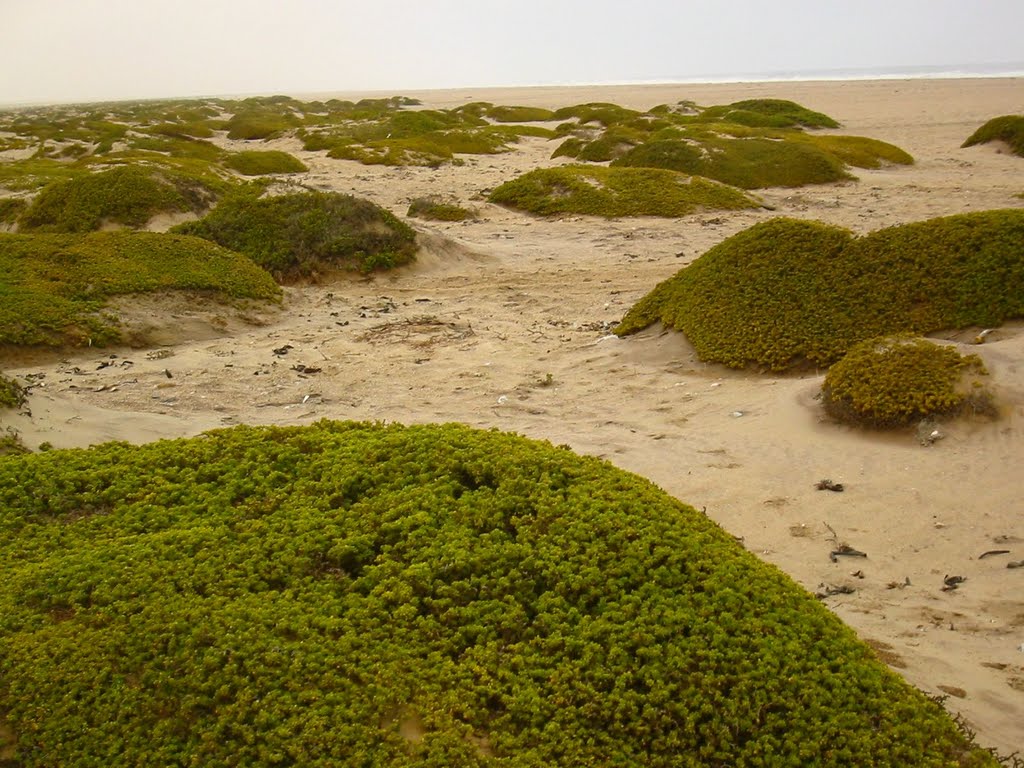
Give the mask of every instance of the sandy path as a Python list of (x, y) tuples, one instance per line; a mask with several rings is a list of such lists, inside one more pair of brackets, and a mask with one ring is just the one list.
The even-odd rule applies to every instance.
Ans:
[[(462, 224), (416, 224), (425, 248), (417, 265), (389, 275), (288, 289), (284, 311), (262, 317), (263, 326), (243, 325), (223, 311), (168, 297), (159, 312), (178, 328), (226, 327), (231, 335), (174, 343), (155, 350), (90, 351), (73, 359), (7, 366), (8, 374), (46, 374), (31, 400), (32, 417), (8, 418), (30, 444), (83, 445), (108, 439), (151, 440), (238, 423), (300, 424), (323, 418), (416, 422), (457, 421), (565, 443), (647, 477), (674, 495), (708, 513), (754, 552), (815, 592), (822, 584), (853, 586), (855, 593), (827, 598), (827, 604), (915, 684), (930, 693), (952, 692), (947, 704), (977, 730), (981, 743), (1008, 752), (1024, 746), (1024, 569), (1008, 570), (1005, 562), (1024, 558), (1020, 463), (1024, 456), (1024, 324), (1009, 324), (978, 348), (1003, 394), (1006, 415), (999, 423), (943, 426), (945, 438), (928, 448), (907, 436), (861, 434), (823, 421), (815, 399), (821, 376), (771, 378), (700, 363), (680, 335), (655, 328), (624, 341), (608, 336), (608, 328), (647, 290), (716, 243), (757, 221), (777, 214), (818, 219), (863, 232), (893, 224), (966, 211), (1024, 206), (1024, 161), (988, 147), (958, 148), (963, 139), (989, 117), (1022, 110), (1024, 81), (892, 81), (510, 90), (411, 94), (440, 107), (483, 98), (494, 103), (558, 105), (599, 100), (640, 107), (689, 98), (708, 105), (752, 97), (790, 98), (840, 119), (846, 132), (895, 142), (918, 158), (915, 167), (858, 172), (859, 182), (762, 193), (775, 210), (697, 215), (678, 220), (567, 218), (545, 222), (483, 203), (482, 192), (547, 159), (555, 145), (529, 139), (513, 152), (434, 170), (366, 167), (303, 152), (293, 139), (277, 142), (309, 163), (308, 185), (366, 196), (403, 216), (411, 198), (439, 192), (480, 208), (481, 220)], [(833, 534), (869, 556), (829, 562)], [(847, 486), (843, 494), (816, 491), (812, 485), (826, 476)], [(968, 577), (959, 590), (941, 591), (947, 573)], [(978, 557), (990, 549), (1010, 549), (1011, 556)]]

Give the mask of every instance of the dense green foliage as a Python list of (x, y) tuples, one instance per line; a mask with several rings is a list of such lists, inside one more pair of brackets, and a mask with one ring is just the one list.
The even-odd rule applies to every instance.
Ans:
[(44, 188), (18, 220), (19, 232), (83, 232), (95, 230), (108, 222), (136, 228), (143, 227), (156, 213), (192, 210), (198, 212), (213, 198), (213, 192), (191, 178), (151, 167), (127, 165), (92, 174), (84, 174), (68, 180), (51, 184)]
[(1024, 210), (1004, 210), (958, 215), (887, 228), (856, 239), (846, 230), (819, 223), (780, 218), (760, 223), (720, 243), (652, 291), (629, 310), (615, 332), (624, 336), (659, 320), (685, 333), (703, 359), (737, 367), (753, 365), (777, 371), (807, 363), (826, 366), (839, 359), (857, 342), (898, 332), (928, 333), (941, 329), (996, 325), (1009, 318), (1024, 316)]
[(0, 344), (34, 345), (103, 344), (120, 339), (116, 318), (103, 311), (107, 298), (117, 295), (175, 290), (211, 291), (226, 297), (277, 300), (281, 291), (268, 274), (245, 257), (194, 237), (131, 232), (105, 232), (80, 235), (34, 234), (0, 234)]
[(839, 159), (818, 147), (806, 142), (761, 138), (720, 138), (697, 143), (683, 139), (669, 139), (644, 143), (630, 150), (613, 162), (616, 166), (666, 168), (712, 179), (745, 189), (754, 189), (777, 186), (790, 187), (838, 181), (852, 178)]
[(827, 413), (840, 420), (869, 427), (892, 427), (908, 425), (927, 417), (958, 413), (971, 404), (989, 411), (988, 397), (978, 377), (988, 373), (977, 355), (961, 356), (954, 347), (938, 345), (919, 337), (896, 335), (867, 340), (856, 345), (827, 372), (822, 389), (822, 400)]
[(1007, 115), (994, 118), (987, 122), (976, 131), (962, 144), (963, 148), (993, 141), (1001, 141), (1006, 143), (1014, 154), (1024, 157), (1024, 115)]
[(678, 217), (705, 209), (729, 210), (758, 207), (759, 202), (743, 192), (713, 181), (666, 170), (647, 168), (615, 168), (575, 165), (533, 170), (492, 190), (488, 199), (492, 202), (540, 215), (581, 214), (609, 217), (628, 216), (653, 216)]
[(419, 218), (442, 221), (461, 221), (476, 218), (476, 212), (454, 203), (447, 202), (435, 196), (415, 198), (410, 204), (407, 215)]
[(251, 176), (256, 176), (272, 174), (282, 174), (299, 173), (309, 171), (308, 167), (297, 158), (290, 154), (282, 151), (273, 150), (269, 151), (247, 151), (231, 153), (224, 159), (224, 165), (244, 175)]
[(280, 278), (307, 276), (333, 269), (349, 269), (364, 272), (395, 267), (409, 262), (416, 256), (415, 231), (388, 211), (368, 201), (338, 193), (305, 192), (259, 197), (258, 187), (226, 197), (205, 218), (177, 226), (172, 231), (204, 238), (245, 255)]
[(873, 139), (808, 133), (803, 128), (839, 127), (833, 119), (786, 100), (765, 99), (744, 101), (722, 106), (700, 107), (688, 101), (675, 106), (662, 105), (644, 113), (608, 105), (582, 105), (557, 111), (557, 118), (575, 117), (577, 121), (561, 124), (558, 133), (566, 138), (553, 154), (591, 162), (613, 161), (613, 165), (662, 168), (699, 175), (746, 189), (825, 183), (853, 178), (846, 169), (848, 165), (873, 169), (885, 163), (908, 164), (914, 160), (898, 147)]
[(19, 408), (25, 401), (25, 392), (22, 386), (16, 381), (0, 373), (0, 408)]
[(710, 520), (641, 479), (594, 459), (511, 435), (453, 425), (409, 427), (323, 422), (304, 428), (234, 428), (191, 439), (134, 446), (123, 444), (0, 458), (0, 558), (7, 565), (0, 592), (0, 709), (8, 751), (17, 766), (227, 765), (531, 766), (992, 766), (989, 753), (969, 746), (940, 706), (907, 685), (827, 609), (778, 570), (757, 560)]
[(549, 121), (556, 119), (553, 111), (545, 108), (520, 106), (499, 106), (491, 106), (484, 114), (493, 121), (505, 123)]

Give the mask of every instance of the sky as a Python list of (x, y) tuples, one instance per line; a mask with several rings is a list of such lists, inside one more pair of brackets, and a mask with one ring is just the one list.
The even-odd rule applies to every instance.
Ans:
[(222, 95), (331, 93), (368, 90), (402, 92), (433, 88), (774, 78), (781, 73), (897, 69), (920, 66), (967, 69), (990, 64), (1024, 70), (1024, 0), (533, 0), (168, 0), (0, 0), (0, 105)]

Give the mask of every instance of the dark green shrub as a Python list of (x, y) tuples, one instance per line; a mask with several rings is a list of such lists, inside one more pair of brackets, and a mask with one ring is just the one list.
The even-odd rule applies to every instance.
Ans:
[(704, 515), (613, 465), (521, 437), (455, 425), (410, 427), (324, 422), (301, 428), (233, 428), (191, 439), (0, 458), (0, 634), (1, 704), (10, 759), (23, 768), (93, 762), (114, 768), (131, 765), (259, 765), (546, 766), (811, 765), (830, 766), (996, 766), (989, 753), (969, 745), (939, 705), (905, 683), (824, 606), (774, 567), (760, 561)]
[(744, 138), (732, 139), (720, 137), (716, 139), (707, 138), (698, 143), (679, 140), (654, 141), (635, 147), (614, 161), (616, 166), (665, 168), (712, 179), (745, 189), (754, 189), (779, 186), (790, 187), (833, 182), (852, 178), (840, 160), (808, 142), (763, 138)]
[(25, 403), (26, 395), (24, 388), (17, 381), (6, 376), (0, 373), (0, 408), (19, 408)]
[(224, 159), (224, 165), (244, 175), (251, 176), (257, 176), (273, 174), (284, 174), (305, 172), (309, 170), (306, 165), (289, 153), (275, 150), (271, 151), (247, 151), (231, 153)]
[(531, 122), (550, 121), (556, 119), (553, 111), (545, 108), (520, 106), (492, 106), (482, 112), (487, 117), (497, 122), (509, 123), (520, 122)]
[(990, 396), (979, 379), (988, 373), (977, 355), (961, 356), (954, 347), (939, 345), (911, 335), (896, 335), (867, 340), (856, 345), (828, 370), (822, 388), (822, 400), (827, 413), (837, 419), (858, 425), (879, 428), (904, 426), (928, 417), (956, 414), (968, 409), (990, 413), (993, 409)]
[(194, 180), (181, 175), (151, 167), (125, 165), (91, 174), (85, 174), (45, 187), (18, 220), (20, 232), (84, 232), (98, 229), (107, 221), (130, 227), (142, 227), (157, 213), (178, 211), (199, 210), (212, 199), (213, 193)]
[(99, 345), (121, 340), (116, 318), (103, 310), (107, 299), (116, 295), (183, 290), (210, 292), (226, 297), (278, 300), (281, 292), (270, 276), (247, 258), (197, 238), (137, 232), (104, 232), (81, 235), (32, 234), (0, 234), (0, 344), (29, 345)]
[(453, 203), (448, 203), (436, 197), (421, 197), (413, 200), (409, 207), (407, 215), (419, 218), (442, 221), (462, 221), (477, 217), (475, 212)]
[(976, 131), (963, 143), (962, 147), (968, 147), (993, 141), (1001, 141), (1006, 143), (1015, 155), (1024, 156), (1024, 115), (1005, 115), (988, 121)]
[(703, 359), (737, 367), (751, 365), (779, 371), (804, 364), (827, 365), (839, 359), (858, 341), (900, 332), (929, 333), (942, 329), (997, 325), (1007, 319), (1024, 316), (1024, 209), (958, 215), (888, 228), (857, 238), (843, 229), (819, 223), (781, 218), (758, 224), (720, 243), (647, 295), (628, 312), (615, 332), (624, 336), (659, 320), (685, 333)]
[(541, 215), (580, 214), (609, 217), (628, 216), (655, 216), (678, 217), (703, 209), (731, 210), (758, 207), (759, 203), (748, 195), (740, 191), (712, 181), (665, 170), (648, 168), (610, 168), (598, 166), (562, 166), (531, 171), (494, 189), (488, 198), (491, 202)]
[(277, 196), (257, 197), (258, 192), (236, 194), (223, 199), (205, 218), (175, 227), (172, 231), (199, 236), (249, 256), (253, 261), (280, 278), (307, 276), (333, 269), (349, 269), (364, 272), (395, 267), (408, 263), (414, 258), (416, 250), (414, 231), (388, 211), (368, 201), (337, 193), (301, 192)]

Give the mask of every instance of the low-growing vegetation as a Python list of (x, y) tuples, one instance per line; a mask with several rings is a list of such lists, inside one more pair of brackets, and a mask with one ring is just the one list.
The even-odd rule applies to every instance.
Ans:
[(214, 192), (190, 177), (152, 167), (125, 165), (94, 173), (85, 173), (69, 180), (51, 184), (43, 189), (18, 219), (19, 232), (87, 232), (112, 224), (135, 228), (143, 227), (155, 214), (168, 212), (201, 211), (214, 199)]
[(876, 168), (884, 164), (911, 164), (914, 158), (896, 146), (869, 138), (810, 133), (803, 129), (837, 128), (839, 124), (826, 115), (812, 111), (790, 101), (761, 98), (722, 106), (700, 107), (691, 102), (655, 107), (646, 114), (605, 104), (583, 105), (556, 111), (556, 118), (577, 118), (560, 126), (557, 133), (565, 138), (552, 157), (565, 156), (588, 162), (610, 162), (618, 166), (663, 168), (711, 178), (740, 188), (793, 187), (853, 179), (847, 167)]
[(172, 231), (201, 237), (247, 256), (280, 279), (312, 276), (333, 270), (355, 270), (363, 273), (400, 266), (412, 261), (417, 249), (414, 230), (388, 211), (366, 200), (338, 193), (302, 192), (260, 197), (263, 186), (257, 185), (227, 197), (202, 219), (177, 226)]
[(531, 171), (494, 189), (488, 197), (491, 202), (540, 215), (582, 214), (607, 217), (634, 216), (680, 217), (701, 210), (732, 210), (758, 207), (760, 203), (744, 192), (710, 180), (661, 169), (569, 165)]
[(761, 562), (709, 519), (648, 483), (598, 460), (508, 434), (453, 425), (410, 427), (324, 422), (301, 428), (236, 428), (187, 439), (0, 458), (0, 558), (7, 564), (0, 590), (1, 749), (17, 765), (141, 765), (352, 765), (457, 766), (693, 765), (806, 765), (995, 766), (989, 753), (968, 743), (939, 705), (905, 683), (824, 606), (774, 567)]
[(760, 223), (720, 243), (656, 288), (631, 308), (614, 332), (625, 336), (658, 321), (684, 332), (702, 359), (735, 367), (754, 366), (777, 371), (808, 364), (828, 366), (862, 340), (902, 332), (924, 334), (943, 329), (998, 325), (1006, 319), (1024, 316), (1024, 210), (1001, 210), (951, 216), (888, 228), (860, 237), (828, 224), (780, 218)]
[(15, 380), (0, 372), (0, 408), (19, 408), (24, 404), (26, 396), (24, 388)]
[(1007, 115), (994, 118), (986, 123), (965, 140), (962, 147), (969, 147), (974, 145), (996, 141), (1004, 142), (1013, 154), (1024, 157), (1024, 115)]
[(477, 217), (476, 212), (452, 202), (448, 202), (436, 196), (415, 198), (410, 204), (407, 216), (440, 221), (463, 221)]
[(198, 238), (137, 232), (101, 232), (85, 234), (0, 234), (0, 344), (25, 345), (101, 345), (121, 340), (117, 317), (104, 310), (107, 299), (118, 295), (176, 290), (204, 291), (230, 298), (246, 298), (277, 301), (281, 290), (269, 275), (245, 257)]
[(253, 151), (233, 152), (227, 156), (224, 161), (225, 166), (243, 175), (250, 176), (258, 176), (274, 174), (285, 174), (300, 173), (308, 171), (308, 167), (297, 158), (286, 152), (274, 150), (268, 151)]
[(921, 338), (907, 335), (896, 335), (867, 340), (856, 345), (827, 372), (822, 389), (822, 402), (827, 413), (838, 420), (861, 426), (888, 428), (913, 424), (925, 418), (957, 414), (966, 410), (991, 414), (994, 410), (991, 396), (981, 380), (988, 373), (977, 355), (962, 356), (954, 347), (939, 345)]

